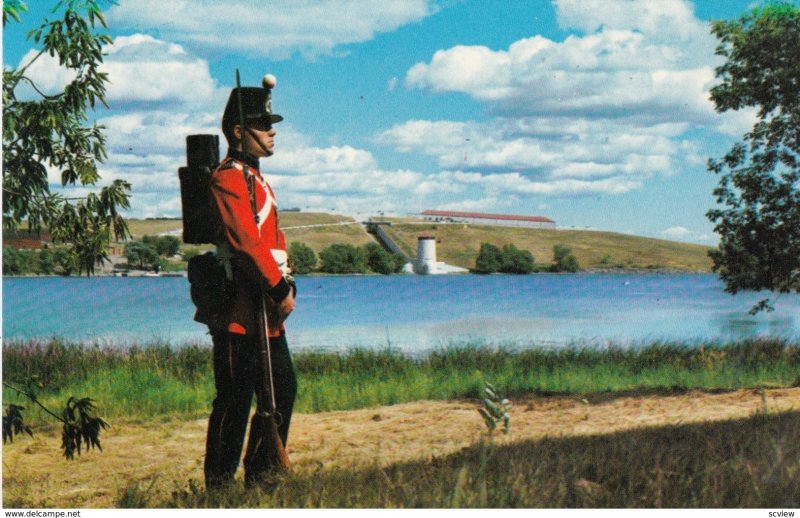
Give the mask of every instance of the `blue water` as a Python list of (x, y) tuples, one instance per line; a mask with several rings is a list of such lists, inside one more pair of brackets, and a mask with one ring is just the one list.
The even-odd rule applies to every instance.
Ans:
[[(730, 296), (715, 275), (582, 274), (511, 276), (496, 275), (299, 277), (298, 307), (287, 323), (290, 342), (294, 348), (396, 347), (413, 353), (456, 342), (473, 341), (501, 344), (558, 346), (576, 341), (638, 343), (653, 339), (704, 340), (768, 335), (800, 339), (800, 295), (782, 295), (774, 312), (751, 316), (746, 312), (755, 302), (769, 294), (748, 293)], [(158, 339), (175, 343), (211, 341), (204, 326), (191, 320), (194, 312), (186, 278), (138, 278), (100, 277), (92, 278), (3, 278), (3, 337), (8, 338), (46, 338), (57, 336), (75, 340), (112, 344), (146, 343)]]

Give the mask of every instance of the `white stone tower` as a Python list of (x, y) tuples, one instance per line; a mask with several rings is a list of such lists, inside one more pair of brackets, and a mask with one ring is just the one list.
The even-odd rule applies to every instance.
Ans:
[(417, 257), (415, 267), (415, 272), (418, 274), (433, 274), (438, 273), (438, 268), (436, 254), (436, 241), (435, 237), (427, 235), (422, 235), (418, 237), (418, 244)]

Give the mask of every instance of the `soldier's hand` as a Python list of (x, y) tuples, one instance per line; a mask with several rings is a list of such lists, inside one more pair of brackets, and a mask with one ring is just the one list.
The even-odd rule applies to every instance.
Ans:
[(281, 323), (287, 319), (290, 314), (295, 308), (295, 300), (292, 292), (290, 289), (289, 293), (278, 306), (278, 316)]

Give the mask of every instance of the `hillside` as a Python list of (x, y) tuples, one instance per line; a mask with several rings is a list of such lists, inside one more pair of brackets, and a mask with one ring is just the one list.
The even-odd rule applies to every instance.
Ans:
[[(423, 233), (432, 234), (437, 238), (438, 260), (466, 268), (473, 268), (481, 243), (485, 242), (500, 246), (510, 243), (521, 249), (531, 251), (538, 265), (549, 265), (552, 260), (552, 247), (558, 244), (569, 246), (583, 268), (604, 269), (622, 268), (629, 269), (668, 269), (709, 272), (712, 266), (707, 254), (709, 248), (705, 246), (602, 231), (572, 230), (543, 230), (507, 227), (419, 222), (410, 218), (385, 218), (393, 224), (386, 229), (411, 258), (415, 256), (418, 236)], [(341, 243), (359, 246), (372, 242), (374, 238), (351, 217), (323, 213), (283, 212), (279, 218), (288, 243), (301, 241), (318, 253), (330, 244)], [(129, 224), (135, 239), (144, 235), (181, 230), (181, 220), (130, 220)]]
[(437, 237), (437, 252), (439, 260), (455, 265), (467, 268), (473, 267), (481, 244), (485, 242), (498, 246), (514, 244), (517, 248), (530, 251), (537, 264), (551, 264), (553, 256), (552, 247), (559, 244), (569, 246), (583, 268), (673, 269), (691, 271), (710, 271), (712, 263), (707, 254), (709, 248), (705, 246), (636, 236), (611, 232), (578, 230), (546, 230), (506, 227), (456, 224), (414, 223), (407, 219), (393, 219), (393, 225), (386, 230), (408, 252), (415, 250), (418, 235), (425, 233)]
[(326, 247), (336, 243), (360, 246), (374, 242), (374, 238), (366, 232), (365, 228), (352, 218), (344, 216), (321, 213), (283, 212), (280, 216), (280, 224), (284, 231), (287, 244), (294, 242), (301, 242), (312, 248), (317, 254)]
[[(297, 212), (281, 212), (280, 217), (280, 224), (284, 231), (287, 244), (296, 241), (302, 242), (309, 246), (317, 253), (329, 245), (336, 243), (350, 244), (359, 246), (375, 241), (360, 224), (350, 217), (323, 213)], [(178, 219), (150, 220), (129, 219), (128, 224), (134, 239), (140, 239), (145, 235), (153, 235), (165, 233), (173, 233), (180, 238), (182, 230), (182, 221)], [(201, 250), (208, 247), (200, 246)]]

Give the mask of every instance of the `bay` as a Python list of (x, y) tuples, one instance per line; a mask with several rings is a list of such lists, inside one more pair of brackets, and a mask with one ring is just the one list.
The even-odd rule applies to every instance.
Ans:
[[(800, 340), (800, 295), (781, 295), (774, 312), (750, 316), (747, 310), (767, 293), (726, 294), (717, 276), (704, 274), (583, 274), (561, 275), (540, 274), (536, 275), (362, 276), (298, 277), (298, 306), (287, 323), (290, 345), (303, 349), (342, 349), (354, 346), (376, 348), (392, 347), (409, 352), (418, 352), (455, 343), (528, 346), (561, 346), (577, 342), (601, 345), (612, 342), (635, 345), (653, 340), (701, 341), (706, 340), (732, 340), (757, 336), (777, 336)], [(3, 336), (7, 339), (46, 339), (54, 337), (110, 345), (146, 344), (162, 340), (173, 344), (210, 342), (206, 327), (193, 321), (194, 308), (190, 300), (188, 281), (181, 277), (128, 278), (118, 277), (70, 278), (3, 278)]]

